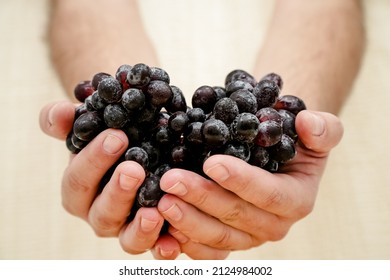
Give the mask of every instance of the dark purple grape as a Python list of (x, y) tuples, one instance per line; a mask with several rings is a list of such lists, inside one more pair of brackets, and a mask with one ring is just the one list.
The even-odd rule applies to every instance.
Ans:
[(71, 141), (73, 145), (76, 149), (81, 150), (90, 142), (88, 141), (84, 141), (75, 136), (74, 132), (71, 137)]
[(206, 119), (206, 115), (203, 110), (204, 109), (198, 108), (189, 108), (186, 113), (188, 117), (190, 122), (204, 122)]
[(164, 107), (173, 97), (173, 93), (170, 85), (167, 83), (163, 81), (158, 80), (154, 80), (149, 83), (145, 92), (145, 95), (147, 99), (147, 102), (156, 107)]
[(78, 83), (74, 89), (74, 95), (77, 100), (81, 102), (84, 102), (86, 98), (92, 94), (95, 91), (92, 85), (91, 81), (83, 81), (79, 83)]
[(148, 169), (149, 163), (149, 159), (148, 155), (146, 151), (140, 147), (132, 147), (128, 149), (125, 154), (125, 160), (127, 160), (134, 161), (138, 163), (146, 170)]
[(251, 149), (251, 154), (249, 162), (250, 164), (261, 168), (265, 166), (268, 163), (269, 159), (269, 154), (266, 148), (256, 145), (254, 145)]
[(275, 82), (271, 80), (262, 80), (258, 83), (257, 83), (253, 90), (253, 93), (256, 98), (257, 102), (258, 108), (259, 109), (266, 107), (273, 107), (275, 104), (280, 92), (279, 88)]
[(96, 110), (93, 105), (92, 99), (92, 95), (88, 96), (84, 101), (85, 107), (87, 110), (88, 111), (96, 111)]
[(80, 150), (79, 148), (75, 147), (75, 145), (73, 143), (72, 139), (74, 134), (72, 133), (74, 132), (70, 132), (67, 136), (65, 141), (67, 149), (73, 154), (77, 154)]
[(167, 146), (172, 143), (171, 142), (173, 138), (173, 137), (167, 126), (167, 125), (162, 126), (161, 124), (154, 129), (153, 136), (153, 141), (159, 146)]
[(282, 119), (282, 123), (283, 133), (291, 137), (294, 141), (295, 143), (298, 139), (298, 136), (295, 127), (295, 122), (296, 116), (292, 113), (289, 111), (282, 109), (278, 110), (278, 112), (280, 115)]
[(104, 120), (108, 128), (120, 128), (124, 127), (128, 120), (129, 120), (127, 112), (123, 107), (122, 105), (118, 104), (108, 104), (104, 110)]
[(189, 123), (189, 119), (186, 113), (181, 111), (177, 111), (179, 112), (174, 112), (170, 117), (168, 121), (168, 128), (172, 133), (176, 134), (180, 134), (184, 132), (187, 128)]
[(224, 149), (223, 154), (228, 155), (230, 155), (241, 159), (247, 162), (249, 161), (251, 153), (248, 145), (244, 143), (240, 143), (234, 142), (236, 143), (231, 143), (227, 144), (226, 148)]
[(81, 115), (87, 112), (88, 111), (85, 103), (83, 103), (79, 105), (75, 108), (75, 116), (74, 120), (75, 120)]
[(230, 134), (229, 129), (226, 124), (222, 121), (217, 119), (209, 119), (204, 122), (201, 129), (202, 131), (202, 135), (204, 144), (211, 147), (220, 147), (224, 145), (228, 142), (230, 138)]
[(270, 73), (266, 75), (260, 79), (260, 81), (265, 80), (269, 80), (274, 82), (278, 86), (281, 91), (283, 87), (283, 81), (280, 75), (279, 75), (275, 73)]
[(173, 167), (184, 168), (187, 164), (190, 158), (190, 154), (189, 151), (187, 147), (183, 145), (179, 145), (174, 147), (173, 146), (171, 153), (171, 159), (172, 165)]
[(279, 167), (279, 162), (271, 158), (263, 167), (263, 169), (264, 169), (270, 172), (274, 173), (278, 171)]
[(172, 169), (172, 167), (168, 164), (163, 164), (156, 168), (155, 172), (154, 170), (154, 175), (155, 175), (161, 178), (166, 172)]
[(91, 96), (91, 104), (94, 109), (98, 111), (100, 111), (104, 110), (107, 105), (104, 101), (100, 96), (98, 93), (98, 91), (95, 91)]
[(104, 72), (100, 72), (98, 73), (97, 73), (93, 76), (92, 81), (92, 85), (95, 91), (96, 89), (97, 91), (99, 83), (104, 79), (107, 78), (114, 78), (109, 74)]
[(226, 86), (226, 95), (229, 96), (234, 92), (238, 90), (243, 89), (247, 90), (251, 92), (253, 91), (253, 87), (249, 82), (241, 80), (232, 81), (232, 82)]
[(194, 147), (200, 146), (203, 144), (202, 131), (202, 122), (194, 122), (190, 123), (184, 133), (184, 140), (187, 146)]
[(272, 158), (273, 159), (281, 163), (284, 163), (294, 158), (296, 154), (296, 150), (294, 140), (285, 134), (283, 134), (280, 141), (276, 144), (273, 146), (269, 148), (269, 152)]
[(125, 133), (126, 134), (129, 141), (129, 145), (132, 146), (139, 145), (144, 140), (145, 134), (144, 130), (133, 124), (129, 125), (130, 124), (126, 124), (122, 129)]
[(250, 113), (245, 112), (238, 115), (237, 116), (233, 121), (230, 127), (231, 135), (234, 140), (239, 142), (246, 143), (252, 143), (258, 134), (259, 130), (259, 127), (260, 123), (256, 116)]
[(150, 128), (154, 126), (156, 121), (158, 118), (160, 109), (150, 105), (147, 102), (140, 112), (136, 115), (136, 119), (135, 120), (138, 126), (144, 129), (145, 130)]
[(249, 90), (243, 89), (241, 89), (234, 92), (230, 95), (230, 98), (236, 102), (240, 113), (246, 112), (254, 114), (257, 112), (257, 102), (255, 97)]
[(270, 107), (266, 107), (259, 109), (256, 113), (256, 117), (258, 118), (260, 122), (263, 122), (269, 120), (275, 121), (281, 123), (282, 121), (282, 117), (278, 112), (278, 111)]
[(205, 112), (203, 113), (207, 114), (211, 112), (214, 106), (217, 101), (217, 95), (214, 89), (210, 86), (205, 85), (196, 89), (192, 97), (192, 107), (195, 108), (200, 108)]
[(187, 111), (187, 105), (184, 94), (183, 93), (180, 88), (176, 87), (178, 86), (171, 85), (171, 89), (173, 94), (171, 99), (165, 104), (165, 109), (170, 113), (171, 113), (179, 111)]
[(158, 80), (163, 81), (169, 84), (170, 82), (170, 78), (168, 74), (164, 69), (157, 67), (150, 67), (150, 79), (153, 80)]
[(127, 79), (128, 74), (132, 68), (132, 66), (127, 64), (122, 64), (117, 70), (115, 76), (115, 78), (119, 81), (122, 86), (122, 91), (126, 91), (130, 86), (130, 85)]
[(153, 143), (149, 141), (147, 141), (141, 143), (141, 148), (145, 150), (147, 152), (149, 160), (149, 167), (151, 170), (156, 168), (156, 167), (160, 165), (161, 153), (159, 148), (153, 145)]
[(274, 108), (278, 110), (281, 109), (287, 110), (296, 115), (301, 111), (306, 109), (306, 106), (303, 100), (296, 96), (290, 95), (283, 95), (285, 96), (280, 96), (277, 100), (275, 106), (274, 104)]
[(133, 66), (129, 72), (127, 78), (127, 80), (131, 86), (137, 87), (141, 88), (145, 86), (151, 81), (150, 72), (150, 67), (147, 65), (142, 63), (138, 63)]
[(141, 89), (133, 88), (129, 88), (123, 93), (121, 101), (123, 107), (131, 114), (135, 112), (140, 111), (144, 106), (146, 102), (146, 99), (144, 94)]
[(120, 83), (114, 78), (113, 77), (109, 77), (102, 80), (101, 80), (98, 86), (98, 93), (103, 100), (107, 103), (115, 103), (120, 101), (122, 96), (122, 87)]
[(139, 206), (142, 207), (153, 207), (157, 206), (158, 203), (161, 198), (164, 194), (160, 187), (160, 179), (158, 176), (154, 175), (148, 175), (150, 176), (146, 177), (144, 181), (138, 190), (137, 197), (137, 201)]
[(233, 100), (227, 97), (226, 97), (217, 101), (215, 105), (213, 110), (213, 114), (215, 118), (221, 120), (226, 124), (230, 124), (236, 117), (239, 113), (239, 109), (236, 102)]
[(103, 122), (99, 116), (97, 112), (86, 112), (77, 118), (74, 123), (73, 128), (73, 132), (77, 138), (78, 138), (85, 141), (90, 141), (103, 130)]
[(257, 136), (254, 140), (254, 143), (260, 146), (264, 147), (268, 147), (274, 145), (280, 141), (283, 133), (281, 123), (280, 123), (273, 121), (264, 121), (259, 124), (259, 128)]
[(225, 87), (232, 82), (237, 80), (249, 82), (252, 86), (255, 86), (256, 82), (256, 80), (254, 77), (244, 70), (240, 69), (235, 69), (228, 73), (228, 74), (225, 79)]
[(225, 88), (218, 86), (214, 86), (213, 88), (217, 96), (217, 101), (225, 97), (227, 97), (226, 90)]

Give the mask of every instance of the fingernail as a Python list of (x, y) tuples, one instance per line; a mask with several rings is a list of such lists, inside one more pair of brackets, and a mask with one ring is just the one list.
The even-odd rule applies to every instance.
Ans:
[(314, 113), (312, 113), (310, 114), (311, 122), (311, 127), (312, 135), (315, 136), (319, 136), (323, 134), (325, 129), (325, 123), (323, 119), (319, 116)]
[(148, 232), (149, 232), (155, 229), (158, 223), (157, 221), (154, 221), (147, 219), (143, 217), (142, 216), (140, 224), (143, 231)]
[(120, 174), (119, 179), (119, 184), (122, 189), (126, 190), (130, 190), (134, 189), (137, 185), (139, 181), (139, 179), (129, 176), (128, 176), (124, 174)]
[(181, 210), (177, 205), (178, 204), (173, 204), (171, 207), (164, 211), (162, 211), (162, 213), (172, 220), (177, 221), (179, 221), (183, 216), (183, 214)]
[(167, 190), (168, 193), (174, 194), (180, 196), (185, 196), (183, 195), (187, 194), (187, 189), (185, 185), (181, 182), (177, 182), (177, 183), (173, 185), (173, 186), (168, 189)]
[(219, 163), (218, 163), (206, 170), (205, 172), (207, 175), (215, 180), (219, 181), (223, 181), (227, 180), (230, 176), (230, 174), (227, 168), (223, 165)]
[(160, 252), (161, 256), (165, 257), (166, 258), (172, 256), (174, 252), (174, 250), (164, 250), (160, 248)]
[(123, 147), (124, 143), (121, 139), (114, 135), (110, 134), (108, 134), (105, 139), (103, 143), (103, 148), (106, 152), (110, 154), (114, 154), (118, 153), (121, 149)]

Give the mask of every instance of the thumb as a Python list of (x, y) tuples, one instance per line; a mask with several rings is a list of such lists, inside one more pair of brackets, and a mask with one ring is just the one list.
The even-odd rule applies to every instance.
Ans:
[(298, 134), (300, 140), (304, 145), (307, 148), (316, 152), (325, 153), (329, 152), (333, 148), (340, 142), (344, 131), (342, 123), (338, 117), (330, 113), (324, 112), (303, 110), (297, 115), (296, 120), (296, 130)]

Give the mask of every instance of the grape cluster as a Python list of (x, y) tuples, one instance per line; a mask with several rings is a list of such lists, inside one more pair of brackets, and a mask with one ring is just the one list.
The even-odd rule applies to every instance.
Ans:
[(246, 71), (239, 69), (231, 71), (225, 78), (224, 86), (202, 86), (196, 89), (192, 96), (191, 106), (188, 106), (182, 91), (176, 86), (170, 84), (170, 77), (165, 70), (141, 63), (131, 66), (126, 64), (119, 67), (114, 76), (101, 72), (94, 75), (90, 81), (84, 81), (75, 86), (74, 95), (82, 103), (75, 109), (75, 121), (66, 141), (67, 147), (73, 153), (78, 153), (97, 135), (106, 128), (120, 129), (125, 132), (129, 140), (129, 147), (123, 155), (104, 177), (101, 183), (102, 188), (106, 184), (117, 164), (128, 159), (138, 162), (146, 172), (146, 177), (138, 192), (135, 207), (155, 207), (163, 194), (159, 186), (160, 177), (171, 168), (181, 168), (193, 171), (204, 176), (202, 169), (203, 162), (213, 154), (224, 154), (237, 157), (251, 164), (272, 172), (277, 172), (280, 165), (292, 159), (296, 153), (295, 144), (298, 138), (295, 128), (295, 118), (297, 113), (306, 108), (304, 102), (298, 97), (291, 95), (279, 95), (284, 83), (278, 74), (270, 73), (258, 81)]

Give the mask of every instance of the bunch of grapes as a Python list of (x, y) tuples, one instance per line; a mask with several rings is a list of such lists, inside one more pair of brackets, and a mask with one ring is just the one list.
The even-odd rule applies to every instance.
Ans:
[(102, 188), (108, 181), (118, 163), (127, 160), (136, 161), (145, 169), (146, 177), (138, 192), (135, 208), (156, 206), (163, 193), (159, 186), (161, 175), (173, 168), (181, 168), (193, 171), (204, 176), (202, 165), (207, 158), (216, 154), (225, 154), (240, 158), (250, 164), (276, 173), (279, 167), (293, 158), (296, 153), (295, 145), (298, 139), (295, 127), (295, 118), (297, 113), (306, 108), (304, 102), (298, 97), (291, 95), (279, 95), (284, 83), (278, 74), (270, 73), (258, 81), (246, 71), (238, 69), (231, 71), (226, 77), (224, 86), (202, 86), (196, 89), (192, 96), (192, 106), (188, 106), (182, 91), (176, 86), (170, 84), (170, 77), (165, 70), (140, 63), (132, 66), (126, 64), (119, 67), (114, 76), (101, 72), (94, 75), (91, 80), (81, 82), (75, 87), (74, 95), (82, 103), (75, 109), (75, 120), (66, 142), (68, 149), (73, 153), (78, 153), (96, 136), (105, 129), (110, 128), (120, 129), (125, 132), (129, 140), (129, 147), (115, 165), (107, 173), (100, 184)]

